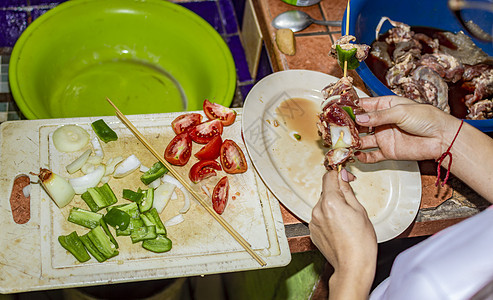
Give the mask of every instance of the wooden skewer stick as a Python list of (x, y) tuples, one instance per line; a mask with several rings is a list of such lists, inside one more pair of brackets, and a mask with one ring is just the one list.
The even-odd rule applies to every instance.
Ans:
[[(340, 136), (339, 138), (342, 142), (344, 137), (344, 132), (342, 131), (340, 131)], [(338, 166), (338, 173), (340, 173), (342, 166), (340, 163)]]
[[(350, 0), (348, 0), (347, 4), (346, 15), (346, 35), (350, 34), (349, 33), (349, 25), (350, 7)], [(344, 61), (343, 76), (346, 77), (347, 77), (347, 60)], [(342, 168), (342, 165), (339, 164), (337, 169), (338, 171), (339, 174)], [(344, 134), (341, 130), (340, 137), (342, 139)]]
[(151, 146), (147, 140), (116, 106), (109, 98), (105, 99), (112, 105), (116, 112), (117, 117), (123, 122), (143, 145), (152, 153), (154, 157), (158, 159), (169, 171), (191, 194), (221, 226), (226, 229), (245, 250), (262, 266), (266, 265), (265, 261), (253, 251), (250, 244), (221, 216), (216, 213), (202, 198), (197, 192), (193, 190), (186, 180), (185, 181), (175, 169)]
[(349, 24), (350, 8), (350, 0), (348, 0), (347, 6), (346, 17), (346, 35), (350, 34), (349, 33)]
[[(350, 0), (348, 0), (346, 12), (346, 35), (350, 34), (349, 33), (349, 25), (350, 7)], [(344, 70), (343, 68), (344, 73), (344, 77), (347, 77), (347, 60), (345, 60), (344, 63)]]

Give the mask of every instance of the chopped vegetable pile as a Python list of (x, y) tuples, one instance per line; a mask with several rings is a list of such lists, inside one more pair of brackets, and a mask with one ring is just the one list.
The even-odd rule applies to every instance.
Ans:
[[(82, 227), (58, 238), (60, 245), (73, 255), (79, 262), (86, 262), (93, 257), (99, 262), (103, 262), (119, 254), (119, 246), (115, 236), (128, 236), (134, 244), (140, 242), (143, 249), (158, 253), (170, 251), (173, 243), (167, 236), (166, 226), (173, 226), (184, 221), (183, 215), (191, 208), (188, 193), (180, 182), (168, 174), (168, 170), (163, 163), (158, 161), (149, 167), (144, 166), (136, 155), (132, 154), (125, 158), (120, 156), (105, 158), (104, 151), (101, 141), (105, 144), (118, 140), (118, 134), (102, 118), (90, 124), (96, 136), (91, 139), (89, 132), (77, 125), (67, 125), (57, 128), (51, 137), (57, 150), (61, 152), (85, 151), (65, 167), (67, 173), (74, 176), (67, 179), (47, 169), (41, 168), (38, 176), (42, 186), (58, 207), (62, 208), (69, 204), (76, 195), (80, 196), (88, 208), (72, 206), (67, 221)], [(236, 116), (235, 110), (204, 100), (204, 113), (209, 120), (202, 121), (202, 115), (198, 113), (185, 113), (176, 118), (171, 124), (172, 128), (176, 135), (169, 143), (163, 157), (173, 165), (183, 166), (187, 164), (192, 154), (192, 142), (203, 144), (202, 148), (194, 155), (200, 160), (190, 168), (189, 177), (194, 184), (208, 178), (217, 175), (216, 171), (223, 171), (229, 174), (244, 173), (247, 169), (247, 163), (240, 147), (232, 140), (222, 140), (223, 127), (234, 123)], [(213, 208), (218, 214), (222, 214), (227, 206), (229, 191), (228, 176), (222, 176), (216, 185), (212, 194), (208, 191)], [(126, 188), (122, 189), (120, 197), (116, 196), (109, 182), (111, 178), (124, 178), (138, 169), (142, 172), (140, 180), (147, 188), (134, 190)], [(181, 189), (184, 199), (184, 203), (178, 214), (164, 223), (160, 217), (169, 201)], [(85, 149), (88, 144), (93, 149)]]
[[(113, 157), (104, 162), (104, 152), (100, 140), (106, 143), (118, 140), (118, 135), (101, 119), (92, 123), (91, 126), (97, 136), (91, 140), (89, 132), (77, 125), (67, 125), (57, 128), (53, 134), (53, 143), (59, 152), (73, 152), (81, 150), (89, 144), (93, 147), (85, 151), (71, 163), (66, 166), (67, 173), (74, 174), (80, 171), (84, 175), (67, 179), (47, 169), (41, 168), (38, 176), (44, 189), (60, 208), (64, 207), (70, 203), (77, 193), (90, 210), (78, 207), (72, 207), (67, 220), (89, 230), (85, 234), (79, 235), (79, 230), (58, 237), (58, 242), (80, 262), (86, 262), (93, 256), (97, 261), (102, 262), (119, 254), (119, 246), (112, 231), (118, 236), (129, 236), (133, 243), (140, 243), (144, 249), (158, 253), (169, 251), (172, 247), (172, 242), (167, 236), (166, 229), (159, 215), (174, 192), (176, 184), (165, 182), (161, 185), (161, 179), (168, 171), (161, 162), (157, 162), (149, 168), (144, 168), (138, 158), (132, 154), (125, 159), (121, 157)], [(115, 178), (123, 178), (139, 168), (143, 173), (139, 179), (149, 188), (135, 191), (123, 189), (121, 197), (129, 202), (117, 205), (118, 199), (108, 182), (111, 175)], [(160, 197), (155, 197), (155, 191), (162, 191), (164, 187), (167, 192), (166, 196), (162, 193), (156, 193)], [(187, 202), (188, 208), (191, 203)]]

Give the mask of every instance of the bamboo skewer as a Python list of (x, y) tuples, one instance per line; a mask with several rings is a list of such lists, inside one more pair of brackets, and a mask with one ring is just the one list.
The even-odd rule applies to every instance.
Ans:
[[(349, 33), (349, 26), (350, 4), (350, 0), (348, 0), (346, 12), (346, 35), (350, 34)], [(347, 77), (347, 60), (344, 61), (343, 76), (346, 77)], [(338, 165), (338, 173), (340, 173), (342, 166), (340, 165)], [(343, 133), (342, 131), (341, 134)]]
[[(346, 12), (346, 35), (350, 34), (349, 33), (349, 25), (350, 7), (350, 0), (348, 0)], [(343, 68), (344, 73), (344, 77), (347, 77), (347, 60), (345, 60), (344, 63), (344, 70)]]
[(105, 99), (112, 105), (116, 112), (117, 117), (118, 117), (144, 146), (152, 153), (154, 157), (158, 159), (169, 171), (191, 194), (222, 227), (231, 234), (236, 241), (262, 266), (266, 265), (265, 261), (252, 250), (251, 246), (229, 223), (221, 216), (216, 213), (202, 198), (197, 192), (193, 190), (186, 180), (185, 181), (175, 169), (151, 146), (147, 140), (116, 106), (109, 98)]

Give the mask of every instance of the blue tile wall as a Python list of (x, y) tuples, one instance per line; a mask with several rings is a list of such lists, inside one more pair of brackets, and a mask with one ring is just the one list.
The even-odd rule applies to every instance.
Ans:
[(241, 82), (246, 82), (252, 79), (249, 71), (248, 66), (246, 59), (239, 36), (237, 35), (234, 35), (226, 37), (226, 41), (231, 51), (236, 64), (237, 74), (237, 79)]
[(10, 7), (14, 8), (26, 6), (28, 5), (27, 0), (0, 0), (0, 7), (4, 8), (8, 8)]
[(43, 5), (55, 5), (59, 4), (63, 2), (65, 2), (65, 0), (29, 0), (30, 5), (34, 6)]
[(216, 1), (201, 1), (197, 2), (179, 3), (183, 6), (194, 12), (200, 16), (204, 19), (218, 31), (218, 33), (222, 35), (225, 33), (225, 29), (222, 23), (221, 16), (218, 10), (218, 7)]
[(239, 26), (238, 26), (237, 22), (237, 18), (235, 14), (234, 6), (230, 0), (218, 0), (221, 16), (222, 21), (226, 31), (226, 34), (236, 34), (238, 31)]
[(245, 7), (245, 0), (232, 0), (233, 5), (235, 10), (235, 14), (237, 17), (237, 21), (241, 29), (241, 25), (243, 21), (243, 15)]
[[(272, 69), (266, 51), (262, 51), (261, 61), (258, 70), (258, 74), (250, 74), (243, 47), (242, 46), (239, 33), (242, 21), (243, 13), (245, 5), (245, 0), (206, 0), (202, 1), (177, 2), (177, 4), (184, 6), (197, 14), (203, 18), (222, 36), (229, 47), (235, 61), (237, 73), (237, 93), (232, 105), (241, 106), (244, 99), (256, 81), (271, 73)], [(27, 28), (28, 24), (43, 14), (50, 9), (66, 0), (0, 0), (0, 61), (5, 62), (9, 57), (10, 52), (16, 41), (22, 32)], [(6, 72), (2, 72), (1, 83), (4, 87), (0, 92), (0, 102), (11, 101), (10, 95), (5, 96), (5, 91), (8, 87)], [(4, 105), (0, 106), (0, 112), (5, 112), (5, 107), (10, 107), (9, 110), (16, 108), (15, 103), (11, 103), (11, 105)], [(15, 119), (20, 118), (14, 114), (11, 116), (11, 111), (9, 111), (9, 119)], [(4, 121), (0, 117), (0, 122)]]
[(13, 47), (17, 39), (23, 31), (27, 28), (28, 22), (28, 14), (26, 11), (10, 10), (0, 10), (0, 28), (2, 28), (0, 35), (0, 44), (4, 47)]

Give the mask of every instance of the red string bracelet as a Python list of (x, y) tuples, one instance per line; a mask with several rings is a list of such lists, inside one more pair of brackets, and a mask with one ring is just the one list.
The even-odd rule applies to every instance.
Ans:
[(448, 179), (450, 174), (450, 170), (452, 162), (452, 154), (450, 151), (459, 133), (464, 122), (462, 119), (458, 130), (455, 135), (451, 143), (446, 152), (443, 153), (436, 161), (438, 162), (437, 171), (437, 179), (435, 185), (436, 186), (438, 186), (440, 179), (440, 173), (441, 169), (440, 168), (443, 161), (447, 156), (451, 156), (448, 164), (447, 173), (441, 185), (442, 185), (443, 188)]

